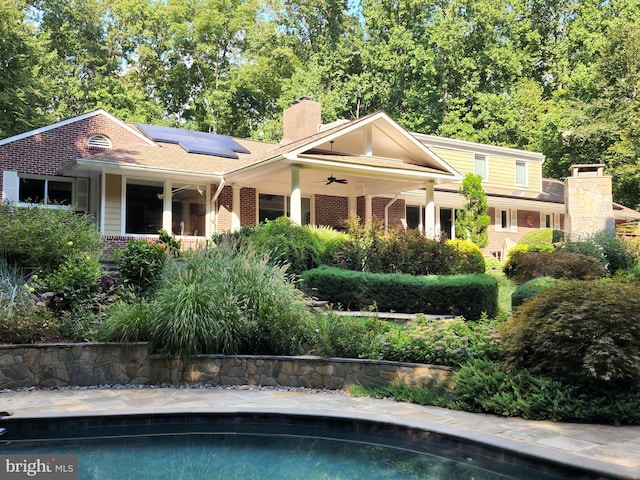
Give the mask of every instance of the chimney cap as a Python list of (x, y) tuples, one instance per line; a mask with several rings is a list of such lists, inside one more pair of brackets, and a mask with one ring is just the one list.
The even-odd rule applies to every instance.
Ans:
[(301, 102), (305, 101), (312, 100), (312, 97), (310, 96), (304, 95), (306, 96), (301, 96), (297, 99), (292, 101), (292, 105), (295, 105)]

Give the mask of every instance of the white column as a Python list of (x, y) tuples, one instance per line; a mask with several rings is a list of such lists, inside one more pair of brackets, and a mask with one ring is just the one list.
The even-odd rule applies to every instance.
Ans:
[(372, 213), (372, 196), (370, 195), (365, 195), (365, 220), (364, 218), (365, 223), (370, 222), (372, 219), (373, 214)]
[(164, 231), (165, 230), (170, 234), (172, 234), (172, 186), (170, 180), (165, 180), (164, 185), (163, 209), (162, 222)]
[(290, 207), (290, 217), (293, 222), (298, 225), (302, 225), (302, 209), (301, 200), (300, 177), (300, 168), (295, 166), (291, 167), (291, 184)]
[(429, 182), (425, 184), (426, 189), (425, 196), (425, 212), (424, 229), (425, 235), (429, 238), (435, 238), (436, 230), (436, 211), (434, 197), (434, 182)]
[(236, 185), (232, 185), (232, 204), (231, 227), (231, 231), (236, 231), (240, 230), (241, 226), (240, 215), (240, 187)]

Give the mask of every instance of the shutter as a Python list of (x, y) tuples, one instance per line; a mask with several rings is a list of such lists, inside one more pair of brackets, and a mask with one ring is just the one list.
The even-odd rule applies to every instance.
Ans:
[(89, 207), (89, 183), (88, 179), (84, 178), (77, 178), (76, 181), (76, 210), (78, 211), (87, 212)]
[(510, 229), (512, 233), (517, 233), (517, 210), (511, 210), (510, 213), (511, 229)]
[(2, 199), (3, 202), (18, 203), (19, 201), (19, 177), (17, 172), (13, 171), (4, 171), (3, 174)]

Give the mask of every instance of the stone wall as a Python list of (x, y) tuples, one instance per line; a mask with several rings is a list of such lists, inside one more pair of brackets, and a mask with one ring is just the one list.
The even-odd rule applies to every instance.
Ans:
[(449, 384), (453, 370), (447, 367), (393, 362), (350, 359), (330, 359), (317, 357), (249, 356), (234, 357), (217, 355), (196, 356), (185, 365), (178, 358), (150, 355), (147, 343), (127, 344), (80, 344), (0, 346), (0, 389), (25, 387), (80, 386), (125, 384), (146, 384), (150, 385), (179, 384), (244, 385), (303, 387), (325, 389), (344, 389), (356, 382), (363, 384), (390, 384), (401, 382), (411, 386), (427, 385), (444, 386)]

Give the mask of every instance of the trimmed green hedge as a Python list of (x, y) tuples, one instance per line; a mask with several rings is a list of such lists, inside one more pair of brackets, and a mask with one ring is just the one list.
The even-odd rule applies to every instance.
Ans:
[(381, 311), (435, 314), (449, 314), (460, 315), (469, 320), (479, 320), (484, 312), (490, 319), (496, 315), (498, 306), (498, 284), (495, 278), (486, 274), (439, 276), (416, 276), (400, 274), (381, 274), (350, 271), (332, 267), (322, 266), (302, 273), (302, 287), (308, 294), (350, 310), (362, 310), (374, 306)]

